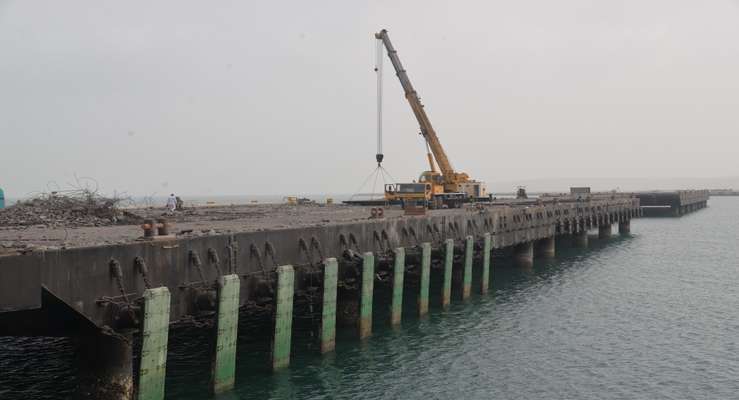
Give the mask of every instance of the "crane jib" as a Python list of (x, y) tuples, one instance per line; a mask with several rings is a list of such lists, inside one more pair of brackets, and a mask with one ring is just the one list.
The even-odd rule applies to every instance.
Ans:
[(442, 174), (448, 179), (452, 179), (456, 174), (444, 150), (441, 145), (428, 117), (425, 112), (417, 93), (413, 87), (407, 74), (390, 40), (386, 30), (383, 29), (374, 36), (378, 39), (382, 41), (386, 48), (388, 56), (395, 70), (401, 84), (405, 92), (406, 97), (418, 122), (424, 136), (428, 141), (432, 152)]

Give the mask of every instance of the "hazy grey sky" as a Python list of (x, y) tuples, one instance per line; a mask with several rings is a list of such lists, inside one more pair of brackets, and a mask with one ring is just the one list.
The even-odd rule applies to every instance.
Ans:
[[(12, 197), (44, 189), (49, 181), (70, 182), (74, 174), (96, 178), (104, 190), (143, 194), (258, 194), (354, 192), (374, 167), (375, 117), (374, 32), (386, 27), (455, 167), (489, 183), (564, 177), (702, 177), (739, 175), (738, 147), (739, 115), (739, 3), (734, 1), (656, 0), (604, 1), (585, 0), (451, 1), (261, 1), (0, 1), (0, 184)], [(387, 73), (385, 83), (385, 167), (399, 180), (413, 180), (426, 166), (419, 131), (394, 74)]]

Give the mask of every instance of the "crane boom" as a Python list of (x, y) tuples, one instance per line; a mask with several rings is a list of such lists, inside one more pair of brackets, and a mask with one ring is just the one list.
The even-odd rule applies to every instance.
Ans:
[(387, 50), (388, 56), (396, 72), (411, 108), (420, 126), (421, 132), (428, 144), (432, 152), (442, 174), (446, 182), (451, 183), (458, 179), (457, 175), (454, 170), (424, 109), (416, 92), (411, 83), (405, 70), (402, 65), (385, 29), (375, 34), (375, 38), (382, 41)]

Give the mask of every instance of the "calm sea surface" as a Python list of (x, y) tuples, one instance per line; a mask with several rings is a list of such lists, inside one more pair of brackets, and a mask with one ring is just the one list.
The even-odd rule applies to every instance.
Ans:
[[(438, 309), (438, 297), (432, 297), (431, 316), (421, 321), (406, 314), (401, 328), (394, 330), (376, 324), (374, 336), (362, 344), (340, 331), (336, 354), (320, 357), (308, 339), (295, 341), (291, 368), (272, 375), (265, 367), (269, 342), (247, 325), (241, 328), (236, 390), (221, 399), (504, 399), (731, 399), (739, 397), (739, 198), (712, 198), (709, 208), (678, 219), (667, 218), (634, 220), (631, 237), (599, 241), (591, 238), (590, 250), (559, 249), (557, 259), (538, 263), (527, 272), (496, 259), (493, 288), (488, 296), (475, 295), (466, 303), (456, 301), (448, 312)], [(66, 398), (74, 389), (73, 351), (68, 340), (0, 338), (0, 399)], [(168, 368), (167, 395), (170, 399), (208, 399), (209, 361), (204, 330), (190, 329), (173, 334)]]

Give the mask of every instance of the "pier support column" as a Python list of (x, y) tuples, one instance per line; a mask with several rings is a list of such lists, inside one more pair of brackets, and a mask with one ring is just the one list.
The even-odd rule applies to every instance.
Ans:
[(469, 298), (471, 294), (472, 270), (473, 261), (474, 253), (474, 240), (473, 236), (467, 236), (465, 243), (465, 256), (464, 260), (463, 283), (462, 297), (464, 301)]
[(405, 264), (405, 251), (403, 247), (395, 248), (395, 254), (393, 276), (392, 298), (391, 307), (391, 326), (398, 326), (401, 322), (404, 278)]
[(144, 317), (142, 333), (142, 344), (137, 395), (137, 400), (159, 400), (164, 398), (164, 390), (168, 341), (168, 334), (170, 318), (170, 293), (167, 286), (145, 290), (143, 295), (144, 301)]
[(320, 349), (321, 353), (325, 353), (333, 351), (335, 347), (336, 317), (337, 283), (338, 285), (338, 263), (336, 258), (328, 258), (324, 265), (322, 315), (320, 336), (321, 340), (320, 345)]
[(366, 252), (363, 256), (362, 278), (361, 287), (359, 329), (359, 338), (362, 339), (369, 337), (372, 331), (372, 310), (374, 283), (374, 256), (372, 252)]
[(625, 220), (621, 222), (619, 222), (618, 230), (619, 228), (619, 234), (624, 235), (629, 235), (630, 233), (630, 220)]
[(288, 367), (290, 362), (293, 309), (294, 287), (294, 268), (290, 265), (285, 265), (277, 267), (277, 288), (275, 314), (275, 324), (274, 335), (272, 345), (272, 369), (276, 370)]
[(554, 236), (545, 238), (538, 241), (537, 246), (537, 251), (540, 255), (544, 257), (551, 258), (555, 257), (556, 252), (555, 241)]
[(525, 267), (531, 267), (533, 264), (533, 242), (527, 242), (525, 243), (521, 243), (515, 246), (514, 251), (514, 259), (516, 263), (520, 266)]
[(484, 237), (483, 254), (483, 266), (481, 288), (481, 294), (487, 294), (489, 288), (490, 272), (491, 267), (490, 262), (491, 258), (492, 244), (491, 237), (490, 233), (485, 233)]
[(429, 297), (430, 272), (431, 258), (431, 244), (425, 241), (422, 245), (421, 270), (420, 285), (420, 290), (418, 300), (419, 317), (423, 317), (428, 313)]
[(107, 332), (97, 331), (90, 334), (75, 338), (76, 346), (75, 355), (79, 366), (78, 377), (78, 386), (76, 398), (96, 400), (129, 400), (133, 398), (134, 390), (132, 358), (133, 360), (133, 350), (132, 345), (133, 339), (131, 334), (111, 334)]
[(601, 239), (609, 238), (611, 235), (612, 227), (610, 223), (606, 223), (606, 224), (599, 225), (598, 229), (599, 229), (598, 237)]
[(453, 239), (446, 239), (445, 242), (445, 253), (444, 270), (442, 292), (442, 307), (447, 309), (450, 304), (451, 298), (452, 273), (454, 252), (454, 243)]
[(216, 394), (230, 390), (234, 387), (235, 379), (236, 350), (237, 342), (237, 333), (239, 313), (240, 285), (240, 280), (238, 275), (219, 276), (217, 287), (217, 313), (215, 330), (216, 334), (216, 341), (212, 375), (212, 390)]
[(588, 246), (588, 234), (587, 230), (581, 230), (573, 234), (573, 243), (576, 247), (581, 248), (587, 248)]

